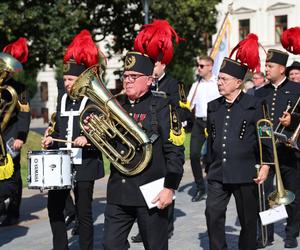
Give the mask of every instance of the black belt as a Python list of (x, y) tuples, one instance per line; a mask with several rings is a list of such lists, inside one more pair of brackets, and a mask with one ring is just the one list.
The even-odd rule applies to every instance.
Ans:
[(207, 121), (207, 117), (198, 117), (195, 119), (203, 121)]

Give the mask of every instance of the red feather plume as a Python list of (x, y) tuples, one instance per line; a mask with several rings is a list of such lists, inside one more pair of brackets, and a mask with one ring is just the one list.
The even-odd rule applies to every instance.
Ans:
[(284, 48), (288, 51), (292, 53), (297, 55), (300, 54), (300, 27), (294, 27), (286, 30), (281, 34), (281, 43)]
[(138, 34), (134, 42), (134, 50), (147, 55), (156, 61), (160, 61), (164, 64), (169, 64), (173, 56), (173, 40), (178, 44), (180, 40), (184, 39), (180, 38), (176, 32), (169, 23), (168, 21), (164, 20), (155, 20), (150, 24), (143, 25), (142, 30)]
[(260, 66), (259, 47), (258, 38), (256, 34), (252, 33), (248, 34), (246, 38), (239, 42), (237, 46), (234, 47), (230, 55), (230, 58), (237, 49), (236, 56), (236, 60), (239, 60), (242, 64), (246, 64), (251, 71), (260, 72)]
[(16, 41), (9, 44), (5, 47), (4, 46), (3, 52), (9, 54), (19, 61), (21, 63), (25, 63), (28, 59), (28, 52), (27, 39), (23, 37), (21, 37)]
[(76, 62), (78, 64), (83, 64), (87, 67), (90, 67), (98, 63), (99, 63), (99, 56), (100, 50), (99, 50), (94, 42), (90, 33), (88, 30), (84, 29), (77, 35), (76, 35), (71, 43), (67, 48), (66, 52), (64, 56), (64, 61), (65, 63), (71, 59), (72, 57)]

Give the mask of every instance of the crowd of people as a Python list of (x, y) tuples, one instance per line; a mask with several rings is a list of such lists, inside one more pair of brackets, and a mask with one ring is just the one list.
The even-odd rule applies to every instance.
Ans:
[[(289, 54), (282, 50), (268, 49), (266, 57), (265, 74), (257, 70), (260, 61), (258, 53), (243, 54), (248, 48), (250, 42), (258, 44), (251, 34), (245, 39), (249, 42), (237, 46), (236, 58), (224, 57), (218, 76), (213, 75), (214, 60), (208, 56), (200, 56), (197, 60), (197, 80), (193, 83), (187, 96), (182, 82), (171, 77), (167, 70), (173, 56), (173, 46), (180, 41), (180, 37), (166, 20), (157, 20), (143, 26), (133, 44), (134, 50), (126, 53), (122, 78), (125, 95), (104, 100), (104, 110), (99, 111), (95, 107), (82, 115), (83, 110), (96, 100), (94, 91), (102, 84), (97, 65), (104, 60), (89, 31), (85, 30), (76, 35), (66, 50), (64, 57), (63, 79), (58, 81), (59, 94), (55, 119), (45, 133), (41, 143), (45, 151), (58, 150), (71, 152), (75, 159), (72, 163), (73, 195), (70, 188), (55, 188), (48, 191), (47, 209), (52, 233), (53, 250), (68, 249), (67, 225), (73, 220), (77, 220), (75, 234), (79, 234), (79, 249), (93, 249), (94, 243), (93, 234), (92, 205), (95, 180), (102, 178), (104, 174), (102, 154), (118, 155), (111, 159), (110, 174), (107, 185), (107, 201), (105, 211), (103, 246), (106, 250), (129, 249), (128, 234), (136, 221), (140, 232), (132, 238), (132, 242), (142, 242), (145, 249), (168, 249), (168, 239), (172, 237), (174, 226), (174, 208), (177, 204), (173, 198), (183, 175), (185, 130), (184, 125), (186, 120), (193, 119), (190, 143), (190, 153), (191, 167), (196, 187), (191, 202), (207, 201), (205, 212), (210, 250), (227, 249), (225, 233), (225, 218), (230, 196), (234, 197), (241, 229), (238, 245), (238, 249), (258, 249), (272, 244), (274, 240), (274, 224), (267, 225), (267, 243), (262, 238), (259, 223), (258, 185), (263, 185), (267, 196), (274, 190), (275, 168), (271, 163), (275, 158), (271, 143), (263, 142), (263, 151), (259, 149), (259, 137), (257, 131), (257, 122), (267, 118), (273, 125), (273, 130), (282, 126), (287, 137), (291, 137), (299, 125), (300, 63), (296, 61), (286, 68)], [(0, 227), (18, 224), (22, 189), (20, 170), (20, 150), (28, 135), (30, 120), (29, 99), (24, 85), (13, 80), (13, 71), (9, 71), (2, 84), (14, 88), (18, 98), (6, 127), (1, 129), (0, 139), (4, 141), (4, 146), (13, 137), (12, 151), (17, 152), (13, 159), (14, 170), (8, 167), (7, 161), (0, 162), (0, 216), (5, 216)], [(281, 142), (276, 145), (283, 185), (295, 195), (295, 199), (285, 206), (288, 214), (285, 230), (284, 248), (297, 248), (300, 228), (300, 179), (299, 151), (286, 143)], [(26, 62), (28, 52), (26, 38), (4, 47), (0, 60), (6, 53), (22, 63)], [(153, 199), (154, 208), (149, 208), (139, 187), (161, 179), (163, 184)], [(96, 123), (103, 123), (107, 131), (114, 121), (104, 119), (118, 119), (122, 116), (123, 122), (113, 127), (121, 132), (109, 138), (111, 132), (103, 131), (96, 137), (94, 130), (102, 130)], [(87, 79), (97, 80), (95, 89), (84, 81), (84, 86), (77, 87), (77, 79), (88, 73)], [(251, 71), (253, 86), (247, 89), (243, 87), (244, 81)], [(8, 160), (12, 153), (2, 148), (2, 155)], [(129, 160), (125, 157), (131, 153), (129, 143), (134, 147), (134, 155)], [(74, 94), (76, 88), (87, 91), (87, 95)], [(1, 101), (9, 102), (11, 96), (1, 95)], [(136, 137), (147, 138), (136, 143)], [(100, 140), (101, 149), (94, 140)], [(287, 50), (296, 54), (289, 46)], [(3, 123), (5, 114), (0, 115)], [(112, 115), (105, 116), (105, 111)], [(258, 170), (253, 166), (259, 164)]]

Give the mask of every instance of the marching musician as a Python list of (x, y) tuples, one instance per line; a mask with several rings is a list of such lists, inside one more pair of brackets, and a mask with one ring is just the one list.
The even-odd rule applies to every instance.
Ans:
[[(5, 200), (9, 201), (6, 211), (6, 216), (0, 225), (1, 226), (7, 226), (17, 224), (19, 221), (21, 200), (22, 198), (22, 181), (20, 169), (21, 152), (20, 151), (26, 141), (28, 135), (31, 116), (29, 102), (29, 97), (27, 87), (22, 83), (9, 76), (3, 84), (11, 87), (16, 91), (18, 100), (16, 107), (13, 110), (7, 125), (2, 134), (4, 141), (4, 147), (8, 143), (13, 152), (13, 173), (11, 177), (7, 179), (0, 179), (0, 216), (1, 214), (1, 206), (3, 214), (4, 205), (3, 201)], [(27, 40), (22, 37), (16, 41), (6, 46), (2, 51), (11, 55), (21, 63), (25, 63), (28, 58), (28, 51)], [(3, 98), (5, 102), (11, 100), (11, 97), (2, 92), (1, 98)], [(5, 111), (0, 118), (2, 124)]]
[[(259, 156), (258, 139), (256, 129), (256, 122), (263, 117), (261, 103), (255, 98), (241, 91), (242, 82), (247, 72), (248, 68), (244, 63), (228, 58), (224, 58), (218, 77), (218, 87), (221, 97), (208, 103), (207, 120), (208, 135), (207, 176), (208, 187), (205, 213), (208, 231), (210, 250), (216, 250), (227, 249), (227, 245), (225, 237), (225, 227), (226, 211), (231, 195), (233, 194), (236, 204), (238, 216), (241, 226), (239, 241), (239, 249), (243, 250), (247, 249), (252, 250), (256, 249), (256, 231), (257, 227), (256, 222), (258, 218), (258, 193), (257, 184), (263, 183), (267, 177), (269, 169), (269, 165), (264, 165), (260, 166), (259, 174), (256, 173), (255, 165), (259, 163)], [(270, 156), (269, 150), (266, 150), (264, 159)]]
[[(151, 85), (151, 89), (154, 95), (161, 95), (169, 98), (170, 104), (177, 108), (180, 119), (182, 122), (186, 120), (186, 116), (190, 113), (188, 108), (186, 106), (186, 97), (183, 82), (174, 79), (167, 71), (167, 67), (173, 58), (174, 48), (173, 43), (178, 43), (180, 39), (176, 32), (167, 20), (154, 20), (152, 23), (144, 25), (134, 41), (134, 50), (138, 52), (145, 53), (155, 61), (153, 73), (154, 80)], [(175, 201), (171, 205), (173, 209), (169, 209), (169, 219), (168, 238), (172, 238), (174, 227), (174, 209)], [(135, 236), (132, 236), (132, 242), (143, 242), (139, 233)], [(183, 141), (185, 137), (184, 131), (176, 138)]]
[[(293, 107), (300, 96), (300, 88), (299, 84), (290, 81), (285, 75), (286, 65), (288, 58), (288, 53), (279, 50), (269, 49), (267, 54), (266, 65), (266, 78), (270, 82), (255, 92), (255, 96), (262, 98), (266, 102), (270, 119), (273, 124), (274, 132), (280, 122), (285, 123), (284, 118), (287, 114), (287, 110), (288, 105)], [(282, 178), (284, 187), (288, 190), (292, 191), (296, 195), (294, 202), (286, 206), (288, 217), (285, 231), (286, 233), (284, 248), (296, 248), (298, 244), (296, 238), (298, 235), (300, 225), (296, 218), (297, 205), (299, 202), (299, 180), (297, 177), (297, 163), (299, 159), (296, 154), (295, 150), (288, 147), (283, 143), (278, 145), (277, 150)], [(291, 136), (293, 131), (290, 125), (285, 130), (287, 137)], [(273, 239), (273, 235), (269, 235), (269, 241)]]
[[(104, 236), (104, 249), (108, 250), (115, 249), (128, 249), (127, 237), (136, 218), (145, 249), (168, 249), (168, 211), (174, 195), (174, 191), (178, 188), (183, 173), (184, 153), (184, 148), (182, 144), (176, 145), (172, 138), (180, 129), (180, 121), (176, 112), (169, 104), (167, 99), (151, 95), (150, 87), (153, 80), (152, 72), (153, 74), (154, 62), (147, 55), (136, 52), (128, 52), (125, 59), (125, 70), (123, 76), (123, 86), (128, 99), (121, 103), (123, 107), (135, 120), (143, 129), (151, 139), (153, 148), (152, 159), (146, 168), (138, 174), (133, 176), (124, 175), (111, 165), (111, 171), (107, 188), (107, 203), (105, 213)], [(150, 209), (147, 206), (139, 187), (144, 184), (160, 179), (164, 177), (164, 181), (163, 188), (152, 202), (157, 203), (157, 207)]]
[[(83, 30), (76, 36), (68, 47), (64, 57), (64, 85), (66, 92), (62, 97), (57, 106), (56, 121), (53, 133), (43, 139), (42, 144), (44, 148), (63, 148), (74, 152), (73, 157), (76, 151), (76, 160), (73, 164), (74, 187), (75, 201), (79, 225), (79, 241), (80, 249), (93, 250), (93, 230), (92, 207), (94, 181), (104, 176), (104, 172), (102, 158), (102, 154), (96, 148), (88, 146), (88, 140), (81, 132), (79, 124), (79, 116), (81, 112), (88, 103), (87, 97), (77, 100), (72, 100), (69, 95), (71, 89), (79, 75), (86, 69), (91, 66), (99, 63), (99, 51), (92, 39), (91, 35), (88, 30)], [(70, 192), (69, 188), (59, 190), (50, 190), (48, 193), (48, 212), (53, 238), (53, 247), (55, 250), (68, 249), (68, 242), (64, 214), (66, 200)], [(68, 143), (55, 142), (53, 138), (66, 139)], [(72, 140), (75, 145), (70, 145)]]

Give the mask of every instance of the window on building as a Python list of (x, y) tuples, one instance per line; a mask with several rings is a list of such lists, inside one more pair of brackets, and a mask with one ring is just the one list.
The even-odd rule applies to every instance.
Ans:
[(286, 30), (287, 28), (287, 15), (283, 15), (279, 16), (275, 16), (275, 42), (276, 44), (280, 43), (280, 39), (282, 32)]
[(239, 21), (239, 39), (240, 41), (244, 39), (250, 32), (250, 19), (242, 19), (240, 20)]
[(41, 101), (44, 102), (48, 101), (48, 82), (41, 82), (40, 88), (41, 96)]

